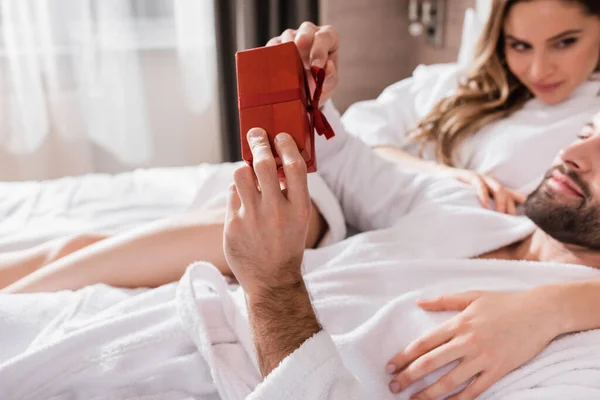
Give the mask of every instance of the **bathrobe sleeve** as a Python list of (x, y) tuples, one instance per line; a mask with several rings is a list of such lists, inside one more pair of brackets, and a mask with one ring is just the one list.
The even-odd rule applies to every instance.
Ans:
[(300, 347), (281, 362), (278, 367), (269, 374), (255, 389), (247, 398), (247, 400), (269, 400), (273, 399), (284, 400), (361, 400), (365, 399), (362, 386), (355, 376), (345, 367), (331, 338), (325, 331), (321, 331), (305, 342)]
[[(450, 197), (458, 190), (464, 192), (465, 185), (448, 178), (405, 170), (400, 166), (379, 156), (375, 152), (356, 136), (348, 134), (340, 120), (340, 116), (332, 102), (327, 102), (322, 109), (335, 132), (335, 136), (330, 141), (321, 136), (316, 136), (316, 147), (319, 173), (334, 194), (339, 202), (347, 224), (361, 231), (389, 228), (399, 223), (404, 216), (417, 208), (425, 205), (436, 208), (438, 203), (453, 201)], [(477, 207), (477, 201), (473, 190), (471, 194), (467, 188), (467, 197), (472, 198), (473, 204)]]
[(360, 101), (351, 105), (346, 111), (342, 120), (349, 133), (358, 137), (370, 147), (385, 146), (404, 148), (407, 144), (407, 134), (416, 127), (419, 117), (416, 107), (415, 100), (418, 88), (414, 76), (395, 83), (384, 90), (377, 99)]
[(418, 145), (408, 140), (408, 135), (417, 125), (419, 120), (425, 116), (440, 100), (456, 92), (458, 79), (464, 67), (450, 62), (449, 64), (420, 65), (414, 71), (410, 78), (404, 79), (389, 86), (374, 100), (360, 101), (351, 105), (344, 114), (342, 121), (349, 133), (358, 137), (370, 147), (387, 146), (400, 148), (414, 155), (418, 152)]

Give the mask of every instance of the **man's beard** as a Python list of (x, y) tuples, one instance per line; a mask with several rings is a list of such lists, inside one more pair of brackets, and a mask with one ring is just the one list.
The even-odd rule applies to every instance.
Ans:
[[(594, 250), (600, 250), (600, 207), (592, 198), (588, 187), (577, 174), (561, 165), (549, 171), (541, 184), (528, 198), (525, 204), (525, 214), (543, 231), (561, 243), (574, 245)], [(548, 188), (546, 184), (554, 170), (558, 170), (573, 180), (583, 191), (584, 197), (579, 205), (571, 205), (564, 201), (561, 195)]]

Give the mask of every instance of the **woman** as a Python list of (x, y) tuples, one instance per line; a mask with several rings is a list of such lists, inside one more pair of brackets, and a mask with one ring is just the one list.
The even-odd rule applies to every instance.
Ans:
[[(440, 127), (439, 154), (449, 156), (457, 147), (455, 140), (462, 140), (476, 128), (491, 120), (508, 130), (516, 109), (527, 102), (534, 110), (523, 110), (537, 115), (574, 113), (572, 99), (587, 107), (594, 101), (598, 102), (594, 110), (600, 109), (600, 101), (596, 95), (600, 85), (586, 80), (598, 65), (600, 49), (600, 6), (593, 0), (506, 1), (497, 0), (481, 41), (477, 67), (456, 96), (441, 100), (419, 126), (424, 141), (433, 134), (430, 128), (436, 124)], [(102, 241), (47, 265), (6, 289), (10, 292), (58, 290), (64, 288), (73, 289), (101, 281), (118, 287), (155, 286), (178, 279), (188, 264), (199, 259), (213, 262), (225, 275), (229, 272), (221, 249), (222, 217), (217, 213), (216, 217), (197, 213), (194, 218), (184, 217), (175, 222), (162, 222)], [(325, 68), (327, 73), (322, 99), (330, 98), (337, 84), (338, 37), (331, 27), (318, 27), (305, 22), (298, 30), (287, 30), (282, 35), (271, 40), (269, 44), (295, 40), (306, 65), (314, 64)], [(574, 139), (574, 134), (593, 114), (584, 112), (580, 123), (568, 130), (559, 124), (561, 137), (552, 141), (556, 148), (547, 159), (541, 158), (523, 168), (511, 164), (513, 175), (525, 175), (529, 169), (534, 169), (535, 185), (559, 149)], [(553, 90), (533, 92), (528, 89), (528, 70), (546, 68), (541, 61), (551, 66), (549, 79), (560, 75), (561, 85)], [(316, 245), (330, 221), (324, 222), (316, 205), (313, 209), (312, 239), (307, 247)], [(402, 153), (396, 149), (390, 149), (394, 157), (423, 170), (430, 168), (447, 168)], [(358, 228), (364, 230), (394, 225), (393, 217), (378, 223), (369, 220), (368, 212)], [(343, 187), (337, 192), (344, 193), (343, 186), (351, 186), (353, 182), (339, 182), (334, 175), (328, 178), (326, 163), (321, 163), (321, 172), (330, 187)], [(353, 224), (350, 208), (355, 202), (338, 198), (348, 221)], [(502, 189), (495, 194), (499, 209), (504, 202), (504, 211), (512, 212), (511, 201), (501, 199)], [(530, 134), (522, 131), (512, 138), (531, 145)], [(519, 143), (509, 143), (518, 154), (525, 146)], [(476, 137), (489, 135), (489, 130), (473, 136), (472, 147), (477, 144)], [(530, 146), (526, 151), (529, 156), (539, 148)], [(539, 49), (529, 44), (541, 42), (545, 47)], [(492, 154), (494, 149), (483, 147), (477, 154), (485, 150)], [(538, 18), (541, 11), (548, 13), (547, 18)], [(543, 101), (530, 98), (537, 92)], [(554, 52), (560, 52), (560, 60), (555, 59)], [(540, 112), (540, 107), (549, 108), (544, 113)], [(474, 117), (472, 124), (465, 115)], [(504, 33), (512, 34), (505, 41)], [(539, 31), (545, 34), (541, 41)], [(458, 174), (469, 173), (459, 169)], [(400, 104), (397, 110), (404, 111)]]
[(348, 131), (357, 135), (385, 158), (420, 171), (444, 173), (475, 185), (483, 204), (487, 205), (489, 195), (495, 198), (497, 211), (514, 213), (514, 204), (524, 200), (514, 192), (530, 193), (537, 186), (546, 168), (559, 150), (572, 141), (571, 132), (575, 132), (600, 108), (599, 83), (591, 78), (598, 69), (599, 40), (594, 16), (600, 15), (600, 3), (596, 1), (530, 2), (499, 0), (493, 2), (490, 18), (479, 41), (474, 61), (466, 77), (457, 82), (462, 67), (454, 66), (419, 67), (412, 78), (388, 87), (376, 101), (360, 102), (350, 107), (342, 119)]

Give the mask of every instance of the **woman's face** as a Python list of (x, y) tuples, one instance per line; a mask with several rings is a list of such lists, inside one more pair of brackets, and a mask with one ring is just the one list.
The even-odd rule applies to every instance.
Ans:
[(600, 49), (600, 18), (586, 14), (579, 3), (560, 0), (534, 0), (520, 2), (511, 7), (506, 18), (503, 29), (505, 41), (505, 53), (508, 66), (515, 76), (540, 100), (549, 104), (556, 104), (565, 100), (595, 69), (598, 64)]

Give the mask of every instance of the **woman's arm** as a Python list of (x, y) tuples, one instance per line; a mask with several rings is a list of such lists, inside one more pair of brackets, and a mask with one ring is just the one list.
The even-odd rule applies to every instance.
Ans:
[(556, 336), (563, 334), (588, 330), (593, 329), (600, 329), (600, 315), (597, 304), (600, 304), (600, 279), (590, 279), (592, 280), (578, 281), (543, 286), (533, 290), (541, 297), (547, 300), (553, 306), (553, 310), (548, 316), (553, 323)]

